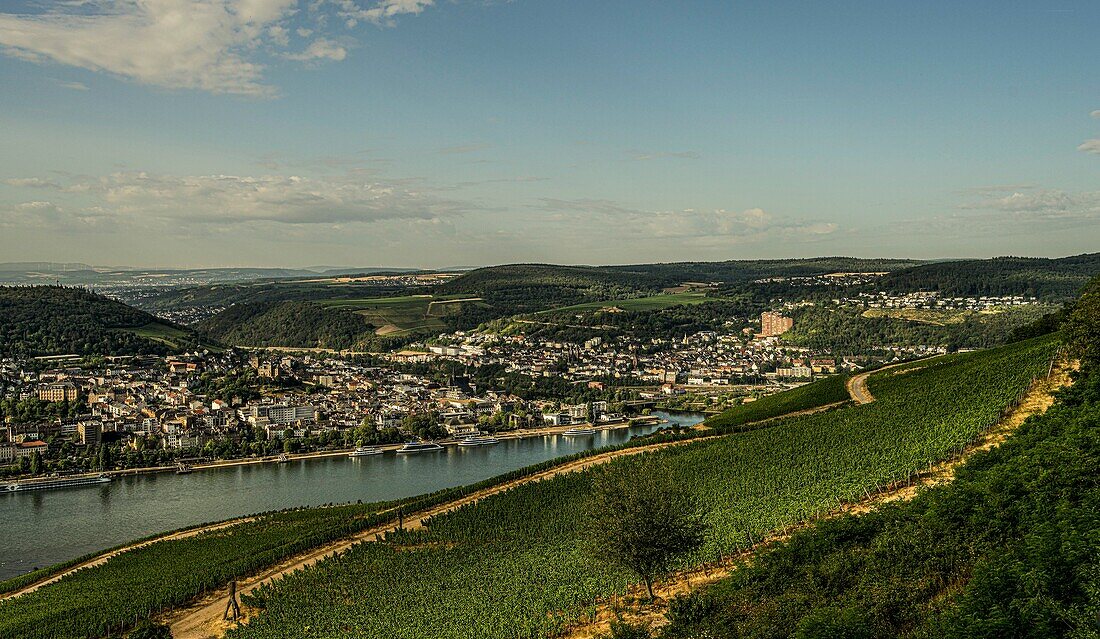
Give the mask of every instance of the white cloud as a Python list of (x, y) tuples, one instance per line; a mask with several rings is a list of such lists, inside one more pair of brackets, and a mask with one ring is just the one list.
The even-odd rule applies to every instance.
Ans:
[(1100, 119), (1100, 109), (1091, 112), (1091, 114), (1090, 114), (1092, 118)]
[(681, 210), (651, 211), (629, 208), (610, 200), (596, 199), (583, 199), (567, 200), (543, 198), (539, 207), (558, 215), (567, 214), (577, 223), (592, 224), (600, 221), (614, 228), (617, 233), (642, 239), (680, 239), (726, 241), (735, 238), (756, 240), (768, 237), (794, 237), (807, 238), (831, 234), (840, 228), (836, 224), (813, 221), (779, 219), (761, 208), (751, 208), (738, 211), (721, 209), (707, 210), (685, 209)]
[(392, 25), (395, 18), (400, 15), (410, 14), (414, 15), (419, 14), (435, 4), (434, 0), (377, 0), (365, 8), (356, 0), (333, 0), (339, 8), (339, 14), (345, 21), (348, 27), (353, 27), (360, 21), (365, 21), (377, 24)]
[(989, 211), (994, 219), (1017, 222), (1088, 221), (1100, 219), (1100, 192), (1071, 192), (1055, 189), (1041, 189), (1037, 188), (1016, 191), (962, 205), (962, 209)]
[(41, 178), (33, 177), (31, 178), (13, 178), (3, 180), (3, 183), (12, 186), (26, 188), (53, 188), (57, 189), (61, 188), (59, 183), (51, 180), (46, 180)]
[(88, 91), (89, 87), (85, 84), (80, 82), (72, 81), (53, 80), (54, 83), (61, 87), (78, 91)]
[(284, 55), (285, 58), (292, 60), (308, 62), (322, 60), (340, 61), (345, 59), (347, 55), (346, 49), (338, 44), (334, 41), (326, 38), (319, 38), (314, 41), (303, 51), (299, 53), (289, 54)]
[(36, 208), (29, 202), (17, 211), (22, 217), (38, 212), (58, 216), (63, 210), (94, 211), (96, 217), (111, 217), (139, 224), (159, 221), (195, 223), (220, 226), (259, 222), (281, 223), (291, 225), (338, 225), (398, 219), (434, 219), (466, 213), (469, 207), (399, 182), (368, 182), (354, 172), (341, 177), (315, 178), (277, 175), (251, 176), (212, 175), (206, 176), (174, 176), (132, 172), (75, 180), (69, 183), (52, 185), (60, 196), (76, 197), (81, 201), (65, 208)]
[(0, 47), (11, 55), (38, 62), (49, 61), (109, 73), (142, 83), (171, 88), (183, 88), (269, 98), (275, 89), (262, 83), (263, 65), (247, 59), (252, 49), (264, 41), (267, 28), (288, 17), (297, 0), (89, 0), (77, 6), (62, 4), (42, 14), (0, 14)]
[(1100, 154), (1100, 138), (1088, 140), (1077, 147), (1079, 151), (1095, 154)]
[[(306, 62), (341, 61), (347, 57), (347, 46), (338, 43), (334, 35), (324, 36), (330, 17), (339, 17), (349, 28), (364, 21), (389, 27), (397, 16), (419, 14), (434, 4), (434, 0), (373, 0), (365, 5), (355, 0), (74, 0), (67, 2), (42, 3), (48, 8), (36, 13), (0, 9), (0, 53), (38, 63), (55, 63), (106, 73), (135, 82), (172, 89), (191, 89), (261, 98), (273, 97), (278, 91), (264, 81), (265, 61), (274, 57)], [(291, 27), (299, 38), (316, 37), (305, 49), (293, 54), (283, 51), (292, 44)], [(68, 88), (81, 89), (83, 85), (72, 83)]]

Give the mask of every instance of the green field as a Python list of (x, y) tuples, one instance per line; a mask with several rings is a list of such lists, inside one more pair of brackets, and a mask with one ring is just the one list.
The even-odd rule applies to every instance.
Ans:
[(721, 300), (721, 298), (709, 297), (704, 293), (694, 292), (684, 292), (680, 293), (663, 294), (644, 297), (619, 299), (597, 302), (590, 302), (552, 309), (544, 312), (564, 312), (587, 311), (616, 308), (626, 311), (642, 311), (659, 310), (680, 305), (690, 305), (699, 304)]
[(706, 425), (721, 432), (731, 432), (753, 423), (796, 412), (808, 410), (849, 400), (846, 384), (851, 375), (843, 374), (833, 376), (783, 392), (761, 398), (755, 401), (740, 405), (706, 419)]
[[(187, 331), (159, 322), (153, 322), (141, 327), (113, 329), (112, 330), (131, 333), (144, 338), (163, 344), (173, 349), (182, 349), (186, 344), (194, 342), (195, 336)], [(203, 343), (206, 347), (212, 350), (221, 350), (211, 344)]]
[[(253, 601), (267, 611), (229, 636), (240, 639), (281, 639), (345, 637), (467, 638), (549, 637), (607, 596), (623, 592), (635, 579), (620, 569), (594, 561), (586, 546), (582, 517), (592, 477), (601, 467), (516, 488), (432, 520), (426, 529), (391, 537), (387, 543), (362, 544), (343, 556), (264, 588)], [(708, 506), (709, 535), (704, 547), (684, 563), (696, 564), (726, 555), (773, 531), (833, 510), (839, 502), (860, 500), (868, 490), (905, 479), (934, 461), (952, 457), (998, 421), (1006, 407), (1015, 401), (1035, 377), (1045, 374), (1056, 344), (1048, 338), (939, 361), (902, 375), (884, 373), (870, 378), (875, 403), (777, 421), (774, 426), (673, 447), (647, 456), (663, 464)], [(636, 473), (642, 461), (628, 457), (612, 463)]]
[(354, 299), (340, 299), (318, 300), (319, 304), (333, 308), (352, 310), (361, 315), (371, 324), (379, 327), (376, 334), (397, 336), (415, 332), (445, 332), (448, 328), (441, 318), (459, 312), (464, 303), (481, 304), (480, 300), (460, 295), (443, 296), (421, 295)]

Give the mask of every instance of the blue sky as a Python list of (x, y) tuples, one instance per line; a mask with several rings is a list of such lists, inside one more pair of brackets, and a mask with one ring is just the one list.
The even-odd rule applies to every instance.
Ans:
[(526, 261), (590, 264), (833, 255), (934, 257), (1072, 254), (1100, 249), (1100, 6), (1095, 2), (646, 2), (359, 0), (6, 0), (0, 14), (0, 261), (47, 260), (139, 265), (473, 265)]

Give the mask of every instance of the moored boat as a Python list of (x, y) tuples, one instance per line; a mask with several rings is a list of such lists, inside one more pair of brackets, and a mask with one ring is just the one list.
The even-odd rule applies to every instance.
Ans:
[(431, 452), (443, 450), (443, 446), (434, 442), (408, 442), (395, 452), (405, 454), (427, 452)]
[(384, 452), (381, 448), (374, 446), (368, 446), (366, 447), (358, 447), (353, 451), (348, 454), (348, 458), (356, 458), (376, 455), (381, 454)]
[(472, 447), (492, 445), (499, 443), (499, 439), (492, 436), (468, 436), (458, 442), (458, 446), (467, 447)]
[(109, 475), (101, 474), (92, 476), (87, 475), (75, 477), (37, 479), (15, 482), (7, 485), (2, 492), (17, 492), (54, 489), (97, 485), (109, 483), (112, 479)]
[(193, 467), (190, 466), (181, 462), (177, 464), (177, 467), (175, 473), (179, 475), (189, 474), (193, 472)]
[(597, 434), (597, 429), (593, 428), (570, 428), (562, 433), (562, 435), (567, 436), (589, 436)]

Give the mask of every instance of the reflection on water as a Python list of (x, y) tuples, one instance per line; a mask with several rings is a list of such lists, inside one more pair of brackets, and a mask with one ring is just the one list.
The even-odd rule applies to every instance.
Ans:
[[(467, 484), (556, 457), (624, 442), (632, 436), (652, 432), (653, 426), (600, 432), (590, 437), (551, 436), (501, 441), (498, 445), (473, 448), (450, 446), (443, 451), (410, 455), (387, 454), (353, 459), (340, 457), (227, 467), (180, 476), (168, 473), (117, 478), (109, 484), (72, 489), (0, 495), (0, 580), (158, 532), (280, 508), (343, 502), (391, 500)], [(684, 426), (700, 422), (701, 415), (654, 413)]]

